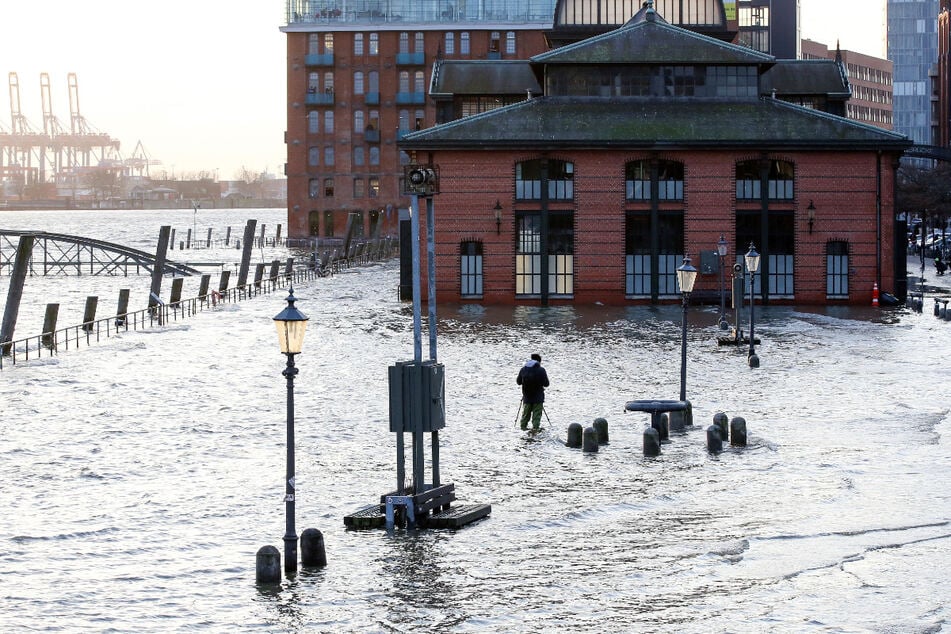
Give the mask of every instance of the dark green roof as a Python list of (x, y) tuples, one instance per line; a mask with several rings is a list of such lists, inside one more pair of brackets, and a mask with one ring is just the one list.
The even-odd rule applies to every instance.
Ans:
[(528, 61), (524, 60), (444, 60), (437, 63), (434, 68), (431, 95), (525, 95), (529, 89), (536, 96), (543, 91)]
[(903, 135), (770, 98), (743, 100), (697, 99), (540, 97), (409, 134), (397, 142), (401, 148), (409, 150), (441, 149), (564, 148), (697, 148), (740, 147), (804, 149), (904, 149), (912, 143)]
[(662, 64), (666, 65), (689, 64), (722, 64), (726, 65), (747, 64), (766, 64), (775, 62), (775, 57), (747, 48), (735, 45), (672, 25), (655, 15), (653, 19), (634, 19), (616, 30), (542, 53), (531, 58), (532, 62), (544, 64)]
[(761, 91), (768, 95), (775, 89), (778, 94), (789, 96), (798, 95), (823, 95), (847, 99), (851, 94), (848, 82), (843, 73), (839, 64), (832, 60), (780, 60), (761, 76)]

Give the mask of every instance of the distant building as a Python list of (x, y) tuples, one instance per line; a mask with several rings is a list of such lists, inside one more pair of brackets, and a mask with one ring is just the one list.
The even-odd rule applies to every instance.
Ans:
[(887, 0), (887, 55), (894, 65), (893, 97), (894, 105), (894, 129), (912, 139), (916, 144), (931, 145), (935, 143), (932, 127), (932, 72), (938, 61), (938, 37), (937, 28), (939, 9), (939, 0)]
[(934, 74), (934, 81), (932, 91), (933, 110), (932, 123), (934, 144), (943, 147), (951, 147), (951, 0), (940, 0), (940, 12), (938, 18), (938, 56)]
[(737, 5), (739, 33), (737, 43), (782, 59), (800, 59), (800, 29), (799, 0), (738, 0)]
[(826, 59), (837, 60), (844, 66), (851, 91), (845, 114), (848, 118), (890, 130), (894, 129), (893, 120), (893, 65), (891, 61), (847, 50), (830, 50), (827, 45), (809, 40), (802, 40), (802, 59)]
[[(718, 286), (716, 244), (722, 234), (729, 244), (728, 268), (740, 261), (752, 242), (762, 255), (754, 294), (763, 302), (871, 304), (873, 284), (904, 297), (905, 259), (894, 225), (894, 169), (909, 141), (903, 136), (779, 99), (780, 88), (806, 99), (809, 75), (797, 78), (795, 69), (832, 69), (814, 95), (831, 94), (830, 107), (845, 101), (828, 92), (827, 81), (845, 91), (845, 79), (834, 62), (777, 60), (772, 56), (670, 25), (648, 6), (619, 29), (533, 56), (529, 62), (545, 94), (402, 136), (398, 146), (420, 164), (438, 166), (439, 192), (434, 198), (437, 293), (446, 302), (551, 304), (596, 302), (615, 305), (677, 301), (676, 269), (688, 253), (700, 273), (695, 292), (716, 298)], [(461, 94), (478, 94), (457, 77), (454, 84)], [(777, 98), (763, 97), (762, 86), (776, 83)], [(444, 104), (462, 101), (442, 93)]]

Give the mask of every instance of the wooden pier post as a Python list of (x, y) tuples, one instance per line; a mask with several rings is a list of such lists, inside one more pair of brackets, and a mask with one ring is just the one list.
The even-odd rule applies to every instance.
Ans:
[(206, 243), (206, 248), (211, 248), (212, 245), (211, 240), (212, 232), (212, 228), (208, 228)]
[(211, 274), (202, 274), (200, 280), (200, 284), (199, 291), (198, 295), (201, 302), (205, 302), (207, 298), (210, 282)]
[(16, 323), (23, 290), (34, 243), (34, 235), (21, 235), (18, 244), (16, 257), (9, 285), (5, 309), (3, 315), (3, 319), (0, 325), (0, 355), (6, 356), (10, 355), (11, 343)]
[(256, 223), (256, 219), (248, 219), (245, 229), (242, 256), (238, 276), (237, 287), (240, 289), (246, 286), (248, 278), (248, 274), (250, 263), (251, 253), (254, 241), (254, 236)]
[(172, 278), (172, 284), (170, 294), (169, 304), (173, 309), (177, 310), (181, 300), (182, 290), (184, 278), (180, 277)]
[(226, 229), (225, 246), (230, 246), (231, 227), (229, 225)]
[(262, 247), (266, 246), (266, 240), (265, 235), (266, 225), (262, 223), (260, 233), (259, 246)]
[(264, 270), (266, 265), (265, 263), (256, 263), (255, 269), (254, 280), (254, 288), (260, 289), (264, 274)]
[(130, 289), (120, 289), (115, 324), (117, 328), (126, 325), (130, 293)]
[(170, 226), (166, 225), (161, 227), (158, 243), (156, 249), (155, 261), (153, 266), (150, 293), (148, 304), (149, 309), (154, 309), (159, 303), (158, 299), (161, 295), (161, 290), (167, 253), (170, 240), (170, 236), (173, 232)]
[(59, 303), (48, 303), (46, 307), (42, 337), (42, 345), (48, 349), (53, 350), (55, 347), (55, 333), (59, 307)]
[(227, 293), (229, 286), (231, 271), (229, 270), (223, 270), (221, 273), (218, 290), (221, 295)]
[(93, 331), (98, 301), (98, 296), (88, 296), (85, 305), (83, 322), (82, 327), (83, 331), (88, 333)]
[(278, 246), (280, 243), (281, 238), (282, 226), (283, 225), (279, 224), (277, 226), (275, 239), (274, 246)]
[(288, 257), (286, 262), (285, 271), (285, 278), (289, 280), (293, 278), (294, 258), (292, 257)]
[(192, 231), (190, 227), (188, 230), (187, 228), (186, 240), (185, 244), (187, 249), (191, 249)]
[[(175, 235), (176, 231), (175, 229), (171, 229), (170, 234), (169, 244), (169, 248), (174, 251)], [(161, 231), (160, 229), (160, 233), (161, 235)]]
[(271, 266), (269, 274), (269, 279), (273, 285), (277, 280), (280, 270), (280, 260), (275, 259), (271, 262)]

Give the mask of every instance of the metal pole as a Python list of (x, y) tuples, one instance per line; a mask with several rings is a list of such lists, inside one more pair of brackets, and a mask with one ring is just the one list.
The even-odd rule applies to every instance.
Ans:
[(293, 572), (297, 571), (298, 553), (298, 538), (295, 525), (295, 467), (294, 444), (294, 378), (298, 371), (294, 363), (294, 353), (287, 353), (287, 365), (282, 374), (286, 377), (287, 383), (287, 455), (285, 501), (286, 507), (286, 529), (284, 537), (284, 551), (285, 563), (284, 567), (286, 572)]
[(687, 351), (687, 311), (689, 294), (685, 292), (682, 295), (682, 329), (681, 362), (680, 393), (680, 401), (686, 401), (686, 373)]
[(754, 325), (754, 307), (755, 303), (754, 288), (755, 271), (750, 271), (750, 325), (748, 358), (752, 358), (755, 354), (754, 345), (755, 336)]
[(724, 272), (723, 268), (724, 264), (724, 256), (719, 255), (719, 272), (720, 294), (720, 309), (719, 326), (722, 331), (728, 327), (725, 316), (725, 299), (724, 276)]

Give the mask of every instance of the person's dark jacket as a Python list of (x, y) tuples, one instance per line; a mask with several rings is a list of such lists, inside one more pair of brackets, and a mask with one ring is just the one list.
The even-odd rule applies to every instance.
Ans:
[(529, 404), (544, 403), (544, 388), (550, 385), (546, 370), (536, 361), (533, 360), (528, 362), (520, 370), (516, 380), (517, 384), (522, 386), (523, 403)]

